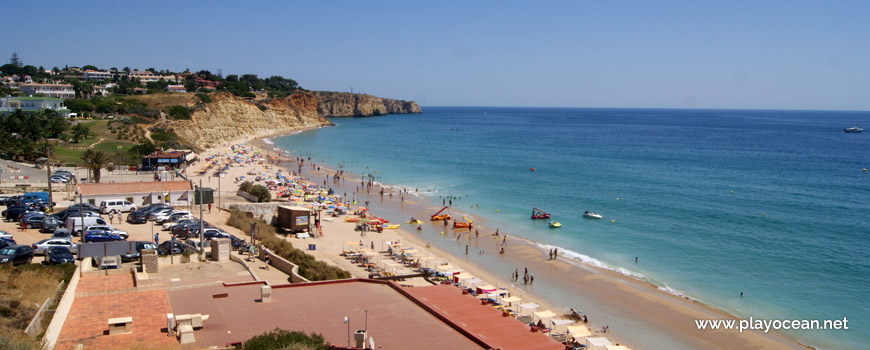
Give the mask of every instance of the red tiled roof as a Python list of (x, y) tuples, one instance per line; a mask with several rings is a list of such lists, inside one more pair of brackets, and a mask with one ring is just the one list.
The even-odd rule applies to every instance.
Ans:
[(81, 194), (87, 196), (94, 195), (119, 194), (146, 193), (150, 192), (161, 193), (172, 191), (183, 191), (192, 189), (189, 181), (157, 181), (155, 182), (142, 182), (120, 183), (108, 183), (82, 184), (78, 185)]

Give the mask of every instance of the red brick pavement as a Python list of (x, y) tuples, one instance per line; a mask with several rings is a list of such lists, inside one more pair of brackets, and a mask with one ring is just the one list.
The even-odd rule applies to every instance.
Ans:
[[(178, 346), (176, 338), (167, 336), (162, 330), (166, 328), (166, 314), (171, 312), (165, 290), (150, 291), (80, 297), (76, 298), (60, 334), (56, 349), (67, 350), (78, 344), (83, 344), (85, 350), (94, 349), (153, 348), (174, 348)], [(132, 334), (108, 335), (108, 318), (132, 316)], [(111, 289), (124, 286), (115, 276), (98, 277), (105, 280), (104, 287)], [(93, 287), (91, 281), (79, 284), (79, 292), (84, 286)], [(130, 280), (130, 276), (123, 276)]]
[(120, 274), (122, 275), (102, 276), (98, 276), (82, 277), (76, 289), (76, 294), (84, 293), (108, 291), (115, 291), (129, 289), (134, 287), (132, 278), (130, 274)]

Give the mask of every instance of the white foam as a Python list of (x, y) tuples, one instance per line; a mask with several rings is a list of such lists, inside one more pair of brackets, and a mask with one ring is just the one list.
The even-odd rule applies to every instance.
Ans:
[(271, 139), (267, 138), (263, 138), (262, 141), (267, 144), (271, 144), (270, 145), (274, 144), (274, 143)]
[(659, 286), (658, 289), (667, 293), (671, 294), (687, 299), (691, 300), (695, 300), (696, 299), (692, 298), (683, 292), (672, 288), (666, 284), (663, 286)]
[(558, 248), (560, 256), (579, 261), (585, 264), (604, 269), (616, 272), (623, 275), (640, 280), (646, 281), (646, 277), (644, 275), (622, 268), (614, 268), (596, 259), (583, 254), (552, 245), (535, 242), (535, 245), (544, 250), (552, 250), (550, 249)]

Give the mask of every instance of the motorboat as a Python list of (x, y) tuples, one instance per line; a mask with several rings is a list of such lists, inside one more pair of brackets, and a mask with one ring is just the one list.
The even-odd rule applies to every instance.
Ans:
[(561, 223), (553, 221), (551, 222), (549, 222), (549, 227), (554, 228), (559, 228), (561, 227)]
[(584, 211), (583, 217), (593, 219), (602, 219), (602, 215), (599, 214), (595, 212), (591, 212), (587, 211), (585, 213)]
[(846, 133), (861, 133), (863, 132), (863, 128), (860, 128), (856, 126), (852, 126), (854, 127), (844, 128), (843, 132)]

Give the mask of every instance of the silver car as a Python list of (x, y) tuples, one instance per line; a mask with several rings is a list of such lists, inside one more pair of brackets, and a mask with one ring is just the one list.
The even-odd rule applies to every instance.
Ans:
[(31, 246), (34, 250), (34, 254), (39, 255), (44, 254), (45, 250), (50, 247), (54, 247), (59, 246), (67, 247), (71, 252), (75, 254), (77, 250), (77, 245), (69, 240), (57, 238), (48, 238), (35, 243)]

